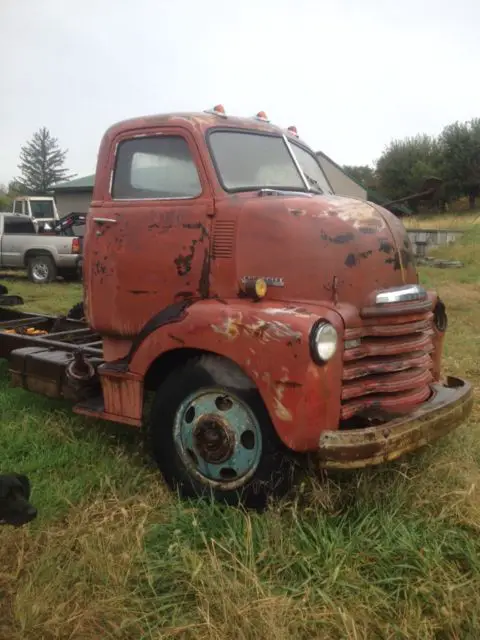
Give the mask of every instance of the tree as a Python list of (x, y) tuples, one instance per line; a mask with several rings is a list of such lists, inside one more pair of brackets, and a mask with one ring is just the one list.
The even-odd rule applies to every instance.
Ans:
[(375, 172), (373, 168), (368, 165), (345, 165), (342, 167), (346, 174), (361, 184), (366, 188), (373, 187), (376, 185), (377, 180)]
[(0, 185), (0, 212), (3, 211), (10, 211), (11, 199), (9, 196), (7, 187), (3, 185)]
[(44, 194), (57, 182), (71, 179), (76, 174), (70, 174), (68, 169), (64, 167), (67, 152), (59, 147), (58, 140), (52, 136), (46, 127), (42, 127), (33, 135), (32, 139), (23, 146), (20, 153), (20, 162), (18, 166), (22, 176), (15, 180), (22, 191)]
[(27, 195), (28, 191), (24, 185), (17, 180), (19, 179), (14, 179), (9, 182), (7, 192), (10, 197), (14, 198), (20, 195)]
[(443, 171), (448, 184), (459, 194), (468, 196), (470, 210), (475, 208), (477, 198), (480, 194), (480, 118), (462, 123), (456, 122), (444, 128), (440, 138), (443, 160)]
[(426, 178), (433, 177), (442, 177), (442, 157), (441, 148), (437, 140), (427, 135), (419, 135), (403, 140), (394, 140), (386, 148), (377, 163), (376, 171), (378, 178), (378, 188), (391, 199), (397, 199), (414, 193), (421, 189)]

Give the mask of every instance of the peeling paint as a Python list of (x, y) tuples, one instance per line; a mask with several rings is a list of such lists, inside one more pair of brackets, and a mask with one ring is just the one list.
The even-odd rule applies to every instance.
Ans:
[(359, 264), (360, 260), (365, 259), (372, 255), (373, 251), (368, 249), (368, 251), (356, 253), (350, 253), (347, 257), (344, 264), (348, 267), (354, 267)]
[(274, 399), (274, 411), (278, 418), (284, 421), (292, 421), (292, 414), (281, 402), (276, 396)]
[(395, 249), (393, 245), (389, 240), (383, 238), (379, 238), (379, 251), (388, 254), (394, 253)]
[(301, 217), (305, 215), (306, 215), (307, 211), (304, 209), (293, 208), (289, 208), (287, 209), (289, 213), (296, 217)]
[(238, 313), (236, 317), (228, 316), (222, 324), (218, 325), (214, 324), (210, 325), (214, 332), (224, 336), (229, 340), (233, 340), (237, 339), (240, 335), (240, 328), (242, 321), (242, 314)]
[(301, 307), (283, 307), (285, 308), (272, 307), (261, 310), (266, 314), (271, 315), (292, 315), (301, 318), (309, 318), (312, 314), (305, 309)]
[(248, 323), (244, 323), (242, 314), (240, 312), (233, 316), (228, 316), (222, 324), (210, 324), (213, 331), (228, 338), (230, 340), (234, 340), (240, 336), (241, 331), (262, 343), (265, 344), (271, 341), (280, 341), (286, 338), (300, 342), (302, 338), (302, 333), (294, 329), (286, 323), (274, 320), (269, 321), (259, 318), (254, 318), (254, 320)]
[[(283, 373), (281, 380), (276, 382), (273, 384), (274, 398), (274, 409), (278, 418), (284, 421), (292, 421), (292, 412), (284, 405), (284, 393), (287, 386), (295, 385), (298, 383), (292, 383), (289, 379), (289, 372), (286, 367), (282, 367)], [(269, 375), (269, 382), (271, 379)]]
[(188, 248), (188, 252), (185, 254), (179, 254), (174, 260), (177, 270), (178, 275), (183, 276), (188, 274), (191, 270), (192, 263), (195, 253), (196, 245), (203, 242), (206, 237), (208, 237), (208, 232), (202, 223), (185, 223), (181, 225), (186, 229), (199, 229), (201, 232), (199, 238), (194, 238)]
[(366, 229), (372, 229), (376, 233), (384, 230), (387, 226), (381, 214), (373, 207), (369, 204), (363, 201), (348, 198), (348, 199), (336, 196), (328, 196), (331, 206), (328, 212), (335, 210), (339, 219), (351, 223), (355, 229), (364, 233)]
[(336, 244), (344, 244), (353, 241), (355, 237), (353, 233), (349, 232), (341, 234), (334, 236), (329, 236), (322, 228), (321, 233), (321, 238), (325, 241)]
[(301, 342), (302, 335), (300, 331), (297, 331), (291, 328), (288, 324), (277, 321), (267, 322), (263, 320), (257, 320), (257, 322), (245, 326), (246, 332), (256, 338), (261, 342), (266, 343), (272, 340), (281, 340), (285, 338), (294, 338), (297, 342)]

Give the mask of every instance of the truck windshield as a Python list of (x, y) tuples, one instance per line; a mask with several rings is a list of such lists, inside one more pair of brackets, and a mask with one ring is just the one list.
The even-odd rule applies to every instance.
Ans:
[[(307, 191), (307, 188), (282, 136), (259, 134), (250, 132), (228, 131), (212, 131), (209, 137), (209, 143), (219, 178), (225, 190), (232, 192), (239, 191), (248, 191), (266, 188), (300, 191)], [(291, 148), (307, 179), (312, 190), (332, 192), (316, 159), (306, 150), (290, 141)]]
[(323, 171), (320, 166), (317, 159), (307, 150), (296, 143), (289, 141), (296, 158), (300, 166), (311, 186), (319, 188), (323, 193), (333, 194), (333, 191), (328, 182)]
[(33, 218), (54, 218), (53, 202), (50, 200), (31, 200), (30, 202), (31, 210)]

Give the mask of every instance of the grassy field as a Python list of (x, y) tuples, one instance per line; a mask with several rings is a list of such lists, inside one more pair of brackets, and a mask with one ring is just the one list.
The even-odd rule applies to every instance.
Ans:
[[(471, 422), (434, 447), (387, 466), (329, 480), (307, 477), (290, 498), (262, 515), (195, 502), (182, 504), (167, 492), (144, 452), (136, 432), (73, 416), (65, 403), (48, 401), (19, 390), (9, 389), (5, 365), (0, 375), (0, 468), (28, 472), (33, 484), (33, 501), (39, 510), (39, 519), (24, 529), (0, 528), (0, 638), (6, 640), (73, 639), (92, 640), (116, 638), (138, 640), (157, 638), (244, 639), (336, 638), (479, 639), (480, 633), (480, 414), (477, 406)], [(448, 256), (465, 260), (464, 270), (422, 269), (422, 281), (439, 289), (450, 310), (450, 325), (444, 367), (454, 374), (467, 376), (480, 389), (480, 335), (477, 329), (480, 313), (480, 269), (474, 256), (480, 236), (474, 231), (461, 247), (447, 249)], [(65, 311), (80, 298), (80, 286), (57, 284), (39, 288), (18, 280), (9, 287), (27, 298), (28, 308)]]
[(419, 214), (409, 217), (404, 218), (403, 221), (407, 228), (418, 229), (468, 229), (475, 225), (480, 225), (480, 210), (470, 212), (454, 212), (442, 214)]

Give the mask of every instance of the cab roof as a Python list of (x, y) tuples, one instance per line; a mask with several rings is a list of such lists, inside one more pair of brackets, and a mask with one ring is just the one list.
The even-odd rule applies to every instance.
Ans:
[(286, 135), (289, 139), (302, 142), (298, 137), (288, 130), (256, 117), (239, 117), (210, 112), (178, 112), (175, 113), (152, 115), (129, 119), (118, 122), (110, 127), (107, 133), (108, 137), (115, 136), (125, 131), (148, 128), (167, 126), (174, 126), (183, 127), (195, 132), (204, 134), (209, 129), (214, 127), (240, 129), (280, 135)]

